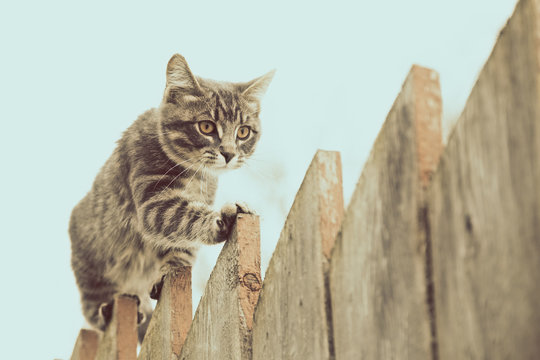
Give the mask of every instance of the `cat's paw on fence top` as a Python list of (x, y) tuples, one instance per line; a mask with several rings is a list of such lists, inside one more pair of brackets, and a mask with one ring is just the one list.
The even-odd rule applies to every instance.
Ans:
[(237, 202), (235, 203), (237, 210), (237, 214), (241, 213), (250, 214), (256, 214), (256, 212), (251, 209), (246, 203), (242, 202)]
[(222, 208), (220, 212), (220, 216), (216, 220), (216, 224), (218, 228), (218, 233), (217, 242), (221, 242), (227, 240), (229, 237), (235, 222), (237, 214), (245, 213), (246, 214), (255, 214), (246, 204), (241, 202), (231, 203), (225, 204)]

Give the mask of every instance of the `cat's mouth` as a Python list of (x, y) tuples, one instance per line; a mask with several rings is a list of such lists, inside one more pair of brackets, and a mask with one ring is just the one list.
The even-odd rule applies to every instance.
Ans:
[(232, 170), (237, 168), (238, 167), (231, 163), (221, 164), (218, 163), (211, 166), (209, 167), (213, 170), (221, 172), (224, 171)]
[(234, 160), (227, 163), (226, 162), (214, 161), (206, 164), (207, 169), (217, 172), (223, 172), (232, 170), (237, 169), (241, 167), (242, 162), (238, 160)]
[(206, 168), (210, 170), (221, 171), (233, 170), (239, 167), (241, 162), (238, 156), (229, 157), (228, 159), (225, 159), (225, 156), (218, 156), (212, 153), (207, 152), (204, 156), (204, 160), (203, 161)]

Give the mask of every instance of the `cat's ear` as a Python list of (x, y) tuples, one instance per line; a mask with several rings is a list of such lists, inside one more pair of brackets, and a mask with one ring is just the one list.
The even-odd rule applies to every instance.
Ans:
[(180, 93), (187, 95), (201, 95), (202, 91), (200, 86), (195, 77), (192, 73), (184, 57), (179, 54), (175, 54), (170, 59), (167, 66), (166, 77), (166, 100), (169, 102), (173, 102), (174, 98)]
[(241, 87), (242, 94), (246, 99), (251, 100), (255, 100), (260, 101), (262, 97), (265, 93), (275, 73), (275, 70), (271, 70), (271, 71), (262, 76), (240, 85)]

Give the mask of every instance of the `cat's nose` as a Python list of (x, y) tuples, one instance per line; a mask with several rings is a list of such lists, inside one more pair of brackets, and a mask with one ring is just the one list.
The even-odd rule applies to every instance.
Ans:
[(236, 155), (233, 153), (225, 151), (227, 150), (221, 149), (220, 149), (220, 152), (223, 156), (226, 162), (227, 163), (231, 162), (229, 161)]

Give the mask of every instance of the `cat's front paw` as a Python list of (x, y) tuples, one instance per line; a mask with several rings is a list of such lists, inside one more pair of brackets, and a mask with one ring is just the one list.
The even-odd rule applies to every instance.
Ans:
[(222, 242), (228, 239), (235, 223), (237, 214), (243, 213), (248, 214), (252, 214), (254, 213), (246, 204), (241, 202), (235, 203), (229, 203), (223, 206), (220, 212), (220, 216), (216, 218), (217, 235), (216, 240), (217, 243)]

